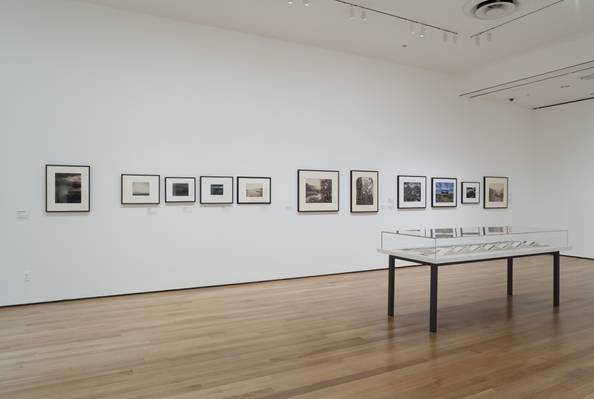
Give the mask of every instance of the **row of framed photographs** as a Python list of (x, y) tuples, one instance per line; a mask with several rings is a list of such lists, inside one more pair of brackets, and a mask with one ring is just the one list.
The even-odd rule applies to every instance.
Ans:
[[(46, 212), (90, 212), (90, 166), (64, 165), (46, 165)], [(314, 170), (298, 169), (298, 212), (337, 212), (339, 208), (339, 171), (331, 170)], [(121, 205), (155, 205), (161, 202), (161, 176), (146, 174), (121, 174)], [(367, 213), (379, 211), (379, 172), (366, 170), (350, 170), (350, 204), (352, 213)], [(398, 175), (397, 180), (397, 200), (399, 209), (419, 209), (426, 208), (426, 176)], [(236, 180), (236, 200), (238, 204), (271, 204), (271, 177), (238, 176)], [(234, 200), (234, 176), (200, 176), (200, 204), (232, 204)], [(165, 203), (196, 203), (196, 177), (164, 177)], [(458, 195), (457, 178), (443, 178), (433, 177), (431, 191), (432, 207), (456, 207)], [(508, 178), (485, 176), (483, 182), (485, 208), (508, 208)], [(466, 204), (480, 204), (480, 182), (461, 182), (461, 203)]]
[[(339, 171), (323, 170), (298, 170), (298, 212), (337, 212), (339, 208)], [(351, 212), (355, 213), (372, 212), (378, 212), (379, 172), (375, 171), (352, 170), (350, 186)], [(427, 207), (426, 192), (426, 176), (397, 175), (397, 209), (423, 209)], [(431, 207), (436, 208), (447, 208), (458, 207), (458, 178), (432, 177), (431, 182)], [(484, 194), (483, 206), (487, 209), (500, 209), (508, 207), (508, 177), (501, 177), (485, 176), (483, 180)], [(481, 203), (480, 194), (480, 182), (461, 182), (461, 204), (477, 204)]]
[[(397, 180), (398, 209), (426, 209), (426, 176), (414, 176), (398, 175)], [(431, 206), (435, 208), (446, 208), (457, 207), (458, 193), (458, 178), (431, 177)], [(483, 181), (483, 208), (488, 209), (503, 209), (508, 208), (508, 177), (484, 176)], [(462, 204), (480, 204), (481, 183), (464, 181), (460, 185), (460, 200)]]
[[(90, 166), (70, 165), (46, 165), (46, 212), (90, 212)], [(146, 174), (121, 174), (121, 205), (155, 205), (160, 204), (161, 196), (161, 176)], [(234, 200), (234, 178), (230, 176), (200, 176), (200, 204), (232, 204)], [(254, 177), (240, 176), (236, 178), (237, 184), (237, 204), (271, 204), (271, 177)], [(165, 203), (196, 203), (196, 177), (164, 177)]]
[[(160, 203), (160, 185), (161, 179), (160, 175), (134, 174), (121, 174), (121, 205), (154, 205)], [(201, 176), (199, 182), (200, 204), (234, 204), (234, 176)], [(236, 180), (237, 185), (236, 200), (238, 204), (271, 204), (271, 177), (263, 177), (239, 176)], [(165, 203), (196, 203), (196, 177), (164, 177)]]

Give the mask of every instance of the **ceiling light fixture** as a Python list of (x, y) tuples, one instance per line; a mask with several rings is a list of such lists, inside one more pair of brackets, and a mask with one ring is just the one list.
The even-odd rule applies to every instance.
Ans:
[(487, 41), (490, 42), (492, 41), (492, 32), (490, 31), (488, 32), (487, 33)]
[(421, 28), (419, 37), (424, 38), (425, 36), (425, 25), (422, 25)]
[(413, 22), (410, 23), (410, 27), (409, 29), (411, 34), (414, 35), (415, 33), (415, 23)]
[(443, 42), (446, 43), (448, 39), (448, 35), (447, 32), (443, 32)]
[(365, 9), (362, 9), (361, 14), (361, 19), (364, 21), (368, 20), (367, 19), (367, 13)]
[(308, 0), (303, 0), (303, 2), (304, 6), (309, 7), (310, 5), (310, 1)]
[(480, 36), (476, 36), (475, 38), (475, 42), (476, 46), (480, 46)]
[(355, 18), (355, 8), (352, 4), (350, 7), (350, 18), (351, 20)]
[(454, 34), (452, 37), (452, 42), (455, 44), (457, 44), (457, 34)]
[(288, 5), (292, 5), (293, 4), (293, 0), (289, 0), (287, 1)]

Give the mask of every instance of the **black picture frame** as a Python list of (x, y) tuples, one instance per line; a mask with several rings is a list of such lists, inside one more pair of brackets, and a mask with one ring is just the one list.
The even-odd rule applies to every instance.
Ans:
[[(350, 173), (350, 213), (378, 213), (379, 211), (379, 171), (371, 170), (351, 170)], [(358, 210), (354, 210), (353, 205), (353, 174), (356, 173), (364, 173), (375, 174), (375, 181), (376, 189), (375, 187), (376, 195), (376, 199), (375, 210), (370, 210), (364, 211)]]
[[(481, 182), (463, 181), (461, 182), (460, 191), (460, 203), (463, 204), (473, 205), (477, 205), (481, 203)], [(476, 193), (478, 197), (475, 202), (471, 202), (465, 201), (465, 186), (470, 184), (474, 184), (478, 185), (478, 189), (477, 189)]]
[[(337, 170), (311, 169), (297, 169), (297, 209), (298, 213), (338, 213), (340, 210), (340, 172)], [(326, 210), (303, 210), (300, 205), (300, 194), (301, 190), (300, 179), (302, 172), (311, 172), (332, 173), (336, 173), (337, 189), (336, 209)]]
[[(45, 213), (90, 213), (91, 207), (91, 165), (82, 165), (60, 164), (45, 164)], [(54, 167), (77, 168), (87, 169), (88, 176), (87, 187), (86, 187), (88, 195), (88, 205), (85, 209), (79, 210), (49, 210), (48, 191), (48, 179), (49, 169)]]
[[(127, 205), (125, 206), (132, 205), (160, 205), (161, 201), (161, 176), (153, 174), (133, 174), (125, 173), (121, 175), (121, 205)], [(157, 202), (124, 202), (124, 176), (137, 176), (150, 177), (157, 178), (157, 187), (158, 193), (157, 198)]]
[[(509, 178), (502, 176), (483, 176), (483, 209), (508, 209), (509, 205)], [(505, 200), (505, 206), (487, 206), (487, 179), (504, 179), (506, 187), (505, 190), (506, 195)]]
[[(199, 184), (200, 188), (200, 198), (199, 203), (202, 205), (228, 205), (234, 203), (234, 176), (215, 176), (209, 175), (207, 176), (200, 176), (200, 180)], [(202, 197), (204, 179), (231, 179), (231, 185), (230, 183), (231, 190), (230, 201), (219, 201), (213, 202), (209, 201), (205, 202)]]
[[(407, 175), (397, 175), (397, 209), (401, 210), (418, 209), (427, 209), (427, 176)], [(422, 206), (406, 207), (408, 206), (401, 206), (400, 195), (400, 178), (412, 178), (422, 180), (424, 181), (425, 197), (424, 205)]]
[[(272, 181), (271, 177), (251, 176), (236, 176), (236, 203), (239, 205), (270, 205), (272, 198), (272, 185), (271, 181)], [(240, 184), (242, 179), (255, 179), (268, 180), (269, 193), (268, 197), (268, 201), (264, 202), (260, 202), (242, 201), (240, 198)]]
[[(196, 178), (194, 177), (184, 177), (168, 176), (164, 178), (164, 186), (165, 184), (164, 194), (165, 198), (164, 199), (165, 203), (184, 203), (188, 204), (192, 203), (196, 203), (196, 196), (197, 192), (196, 187)], [(177, 179), (192, 180), (193, 182), (193, 201), (169, 201), (168, 198), (168, 193), (169, 195), (167, 181), (170, 179)]]
[(458, 196), (455, 192), (453, 196), (454, 200), (454, 204), (452, 205), (436, 205), (435, 201), (434, 200), (435, 181), (438, 180), (453, 180), (455, 190), (458, 190), (458, 180), (457, 178), (445, 177), (432, 177), (431, 180), (431, 203), (432, 208), (456, 208), (458, 204)]

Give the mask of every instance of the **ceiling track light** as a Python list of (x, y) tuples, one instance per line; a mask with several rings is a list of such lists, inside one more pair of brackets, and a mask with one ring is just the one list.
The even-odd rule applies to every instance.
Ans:
[(488, 32), (487, 33), (487, 40), (488, 42), (492, 42), (492, 32), (490, 31)]
[[(444, 42), (447, 42), (449, 33), (454, 41), (454, 43), (458, 34), (459, 33), (446, 28), (434, 25), (402, 16), (378, 9), (362, 5), (346, 0), (331, 0), (342, 5), (349, 6), (350, 11), (349, 16), (353, 20), (356, 16), (358, 8), (361, 12), (360, 16), (365, 22), (368, 18), (368, 14), (371, 13), (395, 19), (400, 21), (409, 23), (409, 30), (411, 35), (419, 34), (420, 37), (425, 37), (427, 29), (432, 29), (438, 32), (443, 32), (444, 38)], [(308, 6), (310, 1), (304, 0), (304, 5)], [(417, 27), (419, 28), (417, 33)]]
[(480, 36), (476, 36), (475, 38), (475, 42), (476, 46), (480, 46)]
[(294, 1), (293, 3), (293, 0), (289, 0), (287, 1), (288, 5), (293, 5)]
[(310, 1), (308, 0), (303, 0), (303, 2), (304, 6), (309, 7), (310, 5)]
[(447, 43), (448, 37), (447, 31), (446, 33), (444, 30), (443, 35), (443, 42), (446, 43)]
[(457, 44), (457, 34), (453, 34), (452, 37), (452, 42), (455, 44)]

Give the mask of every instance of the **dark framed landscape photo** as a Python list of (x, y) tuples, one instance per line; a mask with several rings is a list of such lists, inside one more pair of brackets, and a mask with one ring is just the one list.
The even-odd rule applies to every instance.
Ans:
[(422, 209), (426, 208), (426, 176), (397, 175), (397, 205), (398, 209)]
[(160, 204), (160, 175), (142, 174), (121, 174), (121, 205), (156, 205)]
[(374, 213), (379, 211), (378, 195), (379, 191), (379, 171), (373, 171), (351, 170), (350, 175), (351, 173), (351, 213)]
[(82, 165), (46, 165), (46, 212), (90, 212), (90, 166)]
[(165, 177), (165, 203), (196, 203), (196, 177)]
[(271, 204), (271, 177), (255, 177), (239, 176), (237, 179), (237, 204)]
[(432, 207), (438, 208), (441, 207), (457, 207), (457, 178), (452, 178), (432, 177)]
[(480, 182), (461, 182), (461, 204), (480, 204)]
[(325, 170), (304, 170), (300, 169), (298, 172), (298, 212), (339, 212), (339, 171)]
[(233, 204), (233, 176), (200, 176), (200, 204)]
[(484, 191), (484, 209), (503, 209), (508, 208), (508, 177), (501, 177), (485, 176), (483, 181)]

